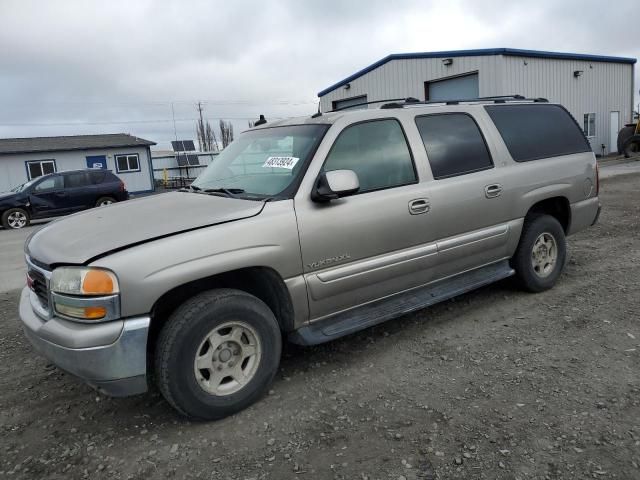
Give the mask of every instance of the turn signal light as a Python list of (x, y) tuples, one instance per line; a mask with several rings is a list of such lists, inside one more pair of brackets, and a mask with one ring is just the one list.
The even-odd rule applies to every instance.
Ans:
[(104, 318), (106, 316), (107, 312), (106, 308), (98, 306), (84, 307), (77, 307), (56, 303), (55, 305), (56, 311), (64, 315), (75, 318), (93, 320)]

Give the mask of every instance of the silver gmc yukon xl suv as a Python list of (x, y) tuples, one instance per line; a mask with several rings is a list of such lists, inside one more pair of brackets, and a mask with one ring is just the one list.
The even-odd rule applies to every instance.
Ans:
[(599, 213), (597, 162), (579, 126), (561, 105), (517, 98), (431, 104), (400, 102), (362, 110), (339, 111), (265, 124), (239, 135), (187, 189), (79, 213), (51, 223), (30, 236), (25, 245), (28, 279), (19, 306), (25, 333), (37, 351), (60, 367), (108, 395), (123, 396), (145, 392), (152, 380), (169, 403), (184, 415), (199, 419), (215, 419), (237, 412), (258, 399), (268, 388), (278, 368), (283, 339), (305, 346), (329, 341), (513, 275), (522, 288), (536, 293), (554, 286), (567, 259), (566, 237), (595, 223)]

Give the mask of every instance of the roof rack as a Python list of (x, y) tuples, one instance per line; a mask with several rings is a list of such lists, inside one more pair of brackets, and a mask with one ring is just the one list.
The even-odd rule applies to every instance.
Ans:
[(402, 102), (407, 103), (410, 101), (420, 102), (418, 101), (420, 100), (410, 97), (406, 98), (386, 99), (383, 100), (364, 102), (346, 106), (339, 108), (334, 109), (327, 112), (326, 113), (336, 112), (350, 109), (354, 107), (363, 106), (379, 103), (390, 102)]
[(386, 103), (380, 106), (381, 109), (403, 108), (406, 106), (443, 104), (448, 105), (457, 105), (461, 103), (496, 103), (519, 102), (525, 101), (537, 103), (546, 103), (549, 101), (545, 98), (527, 98), (518, 94), (508, 95), (481, 97), (473, 99), (459, 99), (441, 100), (421, 101), (410, 97), (404, 100), (404, 102), (400, 103), (396, 100), (388, 100), (392, 103)]

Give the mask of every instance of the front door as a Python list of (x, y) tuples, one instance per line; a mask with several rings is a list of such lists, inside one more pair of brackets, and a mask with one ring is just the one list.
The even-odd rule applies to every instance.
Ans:
[(68, 213), (67, 196), (64, 190), (63, 179), (61, 175), (54, 175), (45, 178), (32, 187), (29, 197), (33, 217), (45, 217), (58, 215)]
[(380, 119), (347, 126), (340, 134), (328, 153), (323, 167), (324, 171), (345, 169), (354, 171), (358, 176), (361, 189), (357, 194), (327, 203), (314, 203), (307, 195), (296, 199), (295, 207), (298, 222), (305, 279), (308, 287), (310, 318), (316, 320), (335, 312), (346, 309), (428, 282), (437, 254), (435, 243), (428, 243), (425, 236), (429, 212), (427, 184), (419, 183), (413, 158), (400, 123), (395, 119)]
[(610, 111), (610, 128), (609, 151), (611, 153), (617, 153), (617, 140), (619, 129), (620, 131), (619, 124), (619, 111)]
[(107, 169), (107, 161), (105, 155), (99, 155), (95, 156), (87, 156), (86, 159), (87, 168), (94, 169)]

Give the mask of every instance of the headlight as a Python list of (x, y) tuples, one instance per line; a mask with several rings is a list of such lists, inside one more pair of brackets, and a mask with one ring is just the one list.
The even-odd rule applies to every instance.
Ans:
[(61, 267), (53, 270), (50, 282), (51, 295), (55, 311), (60, 315), (72, 320), (83, 321), (107, 321), (119, 318), (119, 285), (116, 275), (112, 272), (104, 269), (83, 267)]
[(60, 267), (53, 271), (51, 279), (50, 287), (53, 292), (65, 294), (78, 295), (107, 295), (119, 293), (119, 287), (117, 277), (112, 272), (103, 269), (80, 267)]

